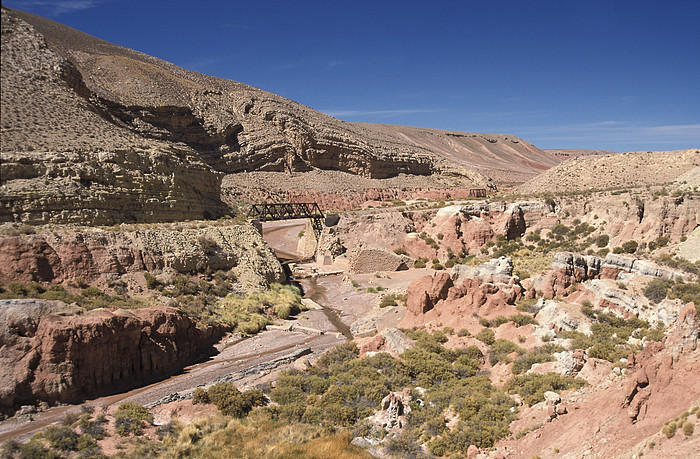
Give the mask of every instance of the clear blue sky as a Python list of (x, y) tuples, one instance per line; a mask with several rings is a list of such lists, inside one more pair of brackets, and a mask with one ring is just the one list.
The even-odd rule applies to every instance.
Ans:
[(432, 1), (249, 1), (13, 0), (3, 5), (45, 16), (95, 36), (169, 61), (185, 68), (250, 84), (345, 120), (408, 125), (461, 131), (515, 134), (542, 148), (592, 148), (616, 151), (661, 150), (700, 147), (700, 1), (586, 0)]

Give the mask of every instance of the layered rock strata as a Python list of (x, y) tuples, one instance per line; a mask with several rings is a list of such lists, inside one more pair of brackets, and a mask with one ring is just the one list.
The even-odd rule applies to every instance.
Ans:
[(544, 275), (534, 279), (533, 284), (534, 290), (538, 290), (546, 297), (564, 296), (571, 293), (571, 287), (578, 283), (593, 279), (616, 279), (620, 273), (624, 272), (668, 279), (674, 279), (678, 277), (687, 278), (687, 274), (659, 266), (651, 262), (617, 254), (609, 254), (604, 258), (597, 257), (592, 255), (583, 256), (567, 252), (557, 252), (548, 272)]
[(244, 286), (254, 288), (268, 285), (272, 282), (284, 281), (285, 277), (282, 267), (272, 251), (259, 234), (251, 226), (212, 226), (204, 228), (181, 228), (172, 225), (159, 229), (146, 229), (134, 231), (107, 230), (96, 228), (74, 230), (69, 228), (26, 235), (0, 238), (0, 282), (19, 281), (59, 282), (80, 278), (86, 281), (92, 281), (103, 275), (116, 275), (146, 271), (157, 273), (167, 269), (183, 273), (193, 273), (205, 270), (231, 270), (238, 281)]

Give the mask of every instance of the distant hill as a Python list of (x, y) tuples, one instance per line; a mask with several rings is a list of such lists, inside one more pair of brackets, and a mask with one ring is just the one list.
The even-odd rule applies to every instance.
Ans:
[(603, 150), (585, 149), (546, 149), (542, 151), (544, 151), (562, 159), (567, 159), (573, 157), (583, 156), (600, 155), (608, 155), (615, 154), (615, 152)]
[(517, 192), (528, 193), (561, 192), (618, 187), (637, 187), (670, 183), (694, 168), (700, 167), (700, 149), (689, 149), (685, 150), (648, 152), (636, 152), (599, 156), (595, 155), (575, 157), (565, 161), (527, 182), (517, 187)]
[[(229, 211), (221, 200), (222, 176), (234, 174), (226, 183), (228, 195), (236, 194), (236, 174), (255, 171), (298, 173), (313, 171), (333, 171), (375, 180), (371, 186), (383, 187), (382, 179), (401, 176), (401, 187), (434, 182), (436, 186), (494, 188), (494, 180), (523, 181), (558, 162), (557, 158), (514, 136), (458, 133), (415, 128), (344, 122), (295, 102), (244, 84), (196, 73), (142, 53), (103, 41), (45, 18), (2, 7), (2, 145), (0, 221), (108, 223), (127, 221), (158, 221), (216, 217)], [(449, 177), (447, 181), (425, 179)]]

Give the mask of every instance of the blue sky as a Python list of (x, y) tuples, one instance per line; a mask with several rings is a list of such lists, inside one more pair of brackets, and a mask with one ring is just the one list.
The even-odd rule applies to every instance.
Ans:
[(542, 148), (591, 148), (615, 151), (660, 150), (700, 147), (700, 1), (590, 0), (532, 0), (439, 2), (415, 1), (231, 1), (31, 0), (3, 1), (3, 5), (45, 16), (95, 36), (170, 61), (185, 68), (242, 82), (283, 96), (344, 120), (407, 125), (470, 132), (506, 133), (519, 136)]

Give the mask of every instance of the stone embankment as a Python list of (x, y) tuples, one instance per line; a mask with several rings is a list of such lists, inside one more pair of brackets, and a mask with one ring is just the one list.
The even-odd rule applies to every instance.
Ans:
[(219, 326), (203, 328), (178, 309), (162, 306), (131, 310), (115, 310), (98, 309), (86, 312), (78, 308), (58, 302), (39, 300), (0, 300), (0, 343), (3, 351), (0, 357), (0, 410), (7, 415), (24, 404), (80, 402), (87, 397), (126, 390), (158, 378), (167, 376), (213, 351), (212, 345), (223, 336), (225, 329)]
[(86, 281), (92, 281), (104, 275), (117, 275), (146, 271), (157, 273), (167, 269), (183, 273), (193, 273), (205, 270), (232, 270), (241, 285), (255, 288), (284, 280), (285, 276), (281, 265), (269, 247), (251, 226), (218, 226), (202, 228), (179, 228), (175, 225), (168, 225), (160, 228), (156, 227), (133, 231), (109, 230), (94, 228), (75, 229), (65, 228), (33, 234), (0, 238), (0, 282), (20, 281), (59, 282), (80, 278)]

